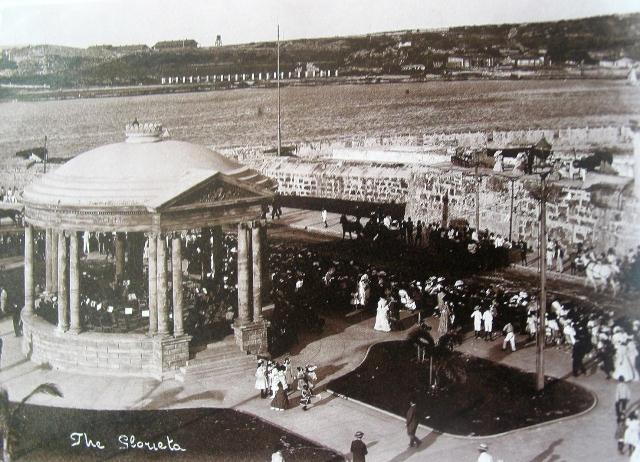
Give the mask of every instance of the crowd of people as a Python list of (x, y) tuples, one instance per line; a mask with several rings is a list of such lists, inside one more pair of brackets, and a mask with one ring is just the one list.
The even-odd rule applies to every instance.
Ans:
[(11, 257), (20, 256), (24, 254), (24, 234), (21, 232), (6, 232), (0, 234), (0, 258), (6, 258)]
[[(488, 230), (477, 230), (469, 226), (466, 221), (454, 222), (446, 226), (436, 223), (428, 223), (418, 220), (415, 224), (411, 217), (399, 220), (378, 212), (372, 214), (362, 230), (362, 236), (367, 240), (373, 242), (387, 242), (391, 240), (398, 240), (404, 242), (408, 247), (427, 248), (438, 258), (443, 258), (452, 269), (467, 269), (490, 270), (508, 265), (515, 258), (526, 264), (527, 256), (531, 249), (524, 240), (512, 241), (502, 235), (493, 233)], [(350, 222), (344, 214), (341, 218), (341, 223), (360, 223), (359, 219), (355, 222)]]
[[(217, 249), (220, 254), (214, 262), (211, 256), (212, 234), (201, 231), (183, 232), (183, 260), (181, 270), (196, 277), (183, 279), (183, 293), (185, 308), (185, 326), (199, 342), (223, 337), (228, 334), (237, 309), (237, 261), (236, 238), (230, 235), (222, 235), (222, 245)], [(88, 330), (99, 330), (105, 332), (129, 332), (146, 328), (148, 324), (148, 276), (140, 267), (126, 279), (115, 279), (103, 264), (84, 267), (81, 278), (82, 293), (80, 303), (80, 310), (83, 327)], [(82, 249), (84, 257), (93, 252), (103, 255), (107, 260), (115, 256), (115, 235), (111, 233), (86, 233), (81, 234)], [(36, 291), (39, 295), (35, 305), (36, 313), (53, 324), (57, 323), (57, 294), (44, 292), (39, 284)], [(36, 233), (36, 253), (44, 255), (44, 233)], [(143, 244), (141, 259), (147, 259), (148, 243)], [(171, 281), (168, 282), (167, 299), (171, 303)]]
[(314, 388), (318, 379), (316, 372), (318, 366), (310, 365), (294, 369), (288, 356), (282, 363), (259, 358), (255, 373), (255, 389), (259, 390), (262, 399), (271, 399), (270, 404), (272, 410), (283, 411), (290, 408), (289, 396), (296, 392), (300, 392), (299, 403), (303, 410), (308, 410), (315, 398), (321, 397), (314, 394)]
[(0, 202), (9, 203), (16, 203), (21, 201), (21, 193), (16, 186), (10, 187), (5, 188), (4, 186), (0, 186)]

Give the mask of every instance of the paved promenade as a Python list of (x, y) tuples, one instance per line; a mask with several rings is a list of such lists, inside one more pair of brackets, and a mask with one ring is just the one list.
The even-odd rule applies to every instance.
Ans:
[[(253, 377), (217, 377), (207, 381), (183, 384), (173, 381), (160, 382), (142, 378), (100, 378), (66, 373), (35, 366), (26, 360), (19, 350), (19, 341), (13, 336), (10, 320), (0, 321), (0, 334), (5, 344), (0, 375), (0, 382), (8, 388), (12, 400), (18, 400), (40, 383), (51, 382), (58, 384), (65, 396), (61, 399), (38, 395), (33, 402), (58, 406), (99, 409), (149, 409), (211, 406), (233, 408), (254, 414), (319, 443), (340, 451), (346, 451), (355, 430), (363, 430), (372, 461), (434, 460), (449, 461), (475, 461), (476, 447), (481, 441), (489, 443), (493, 453), (507, 462), (586, 461), (625, 460), (617, 456), (613, 437), (614, 427), (613, 405), (614, 383), (606, 381), (600, 372), (577, 381), (598, 395), (598, 403), (592, 411), (583, 416), (495, 438), (469, 439), (441, 435), (422, 428), (417, 433), (424, 443), (417, 449), (408, 448), (403, 421), (349, 401), (322, 393), (320, 401), (306, 413), (299, 406), (283, 413), (271, 412), (267, 400), (261, 400), (253, 387)], [(351, 325), (341, 320), (330, 319), (324, 337), (305, 337), (301, 339), (301, 349), (291, 351), (293, 365), (312, 363), (319, 365), (320, 389), (332, 378), (347, 372), (359, 364), (371, 343), (405, 337), (404, 331), (388, 334), (372, 331), (373, 317)], [(501, 351), (499, 343), (468, 339), (461, 347), (463, 351), (527, 370), (533, 370), (535, 366), (534, 348), (530, 346), (506, 354)], [(547, 371), (552, 376), (566, 376), (570, 369), (570, 354), (564, 350), (552, 349), (547, 353)], [(633, 400), (640, 396), (640, 386), (632, 384)]]
[[(496, 461), (501, 459), (505, 462), (622, 461), (627, 459), (618, 455), (613, 435), (615, 430), (614, 401), (615, 383), (606, 380), (600, 371), (574, 380), (598, 395), (598, 402), (594, 409), (582, 416), (519, 431), (504, 436), (476, 439), (442, 435), (422, 427), (416, 435), (423, 441), (419, 448), (409, 448), (403, 420), (321, 391), (321, 398), (314, 407), (305, 412), (299, 406), (281, 413), (270, 410), (268, 400), (262, 400), (253, 388), (253, 376), (220, 376), (196, 383), (185, 383), (128, 377), (107, 379), (63, 372), (35, 366), (22, 355), (18, 339), (14, 337), (10, 319), (0, 320), (0, 335), (4, 342), (0, 373), (0, 383), (8, 389), (12, 400), (19, 400), (36, 386), (45, 382), (54, 382), (64, 394), (63, 399), (39, 395), (31, 402), (47, 405), (97, 409), (153, 409), (199, 407), (229, 407), (253, 414), (316, 442), (342, 452), (347, 452), (355, 430), (362, 430), (369, 449), (368, 461), (476, 461), (478, 443), (487, 442)], [(362, 361), (370, 345), (378, 342), (405, 338), (406, 332), (384, 333), (373, 331), (374, 317), (363, 318), (348, 313), (342, 317), (329, 318), (324, 334), (302, 336), (299, 344), (289, 352), (294, 366), (310, 363), (318, 365), (319, 389), (323, 390), (328, 381), (353, 369)], [(535, 347), (519, 344), (516, 353), (502, 353), (500, 340), (486, 342), (466, 338), (459, 350), (528, 371), (535, 370)], [(554, 348), (546, 352), (547, 374), (557, 377), (569, 376), (571, 365), (570, 351)], [(295, 218), (293, 214), (283, 216), (282, 221), (296, 221), (295, 226), (325, 233), (320, 220), (320, 212), (306, 212)], [(632, 388), (632, 403), (640, 398), (640, 384), (633, 383)], [(330, 215), (330, 227), (327, 231), (335, 233), (337, 228)], [(292, 402), (297, 403), (297, 394), (293, 394)]]

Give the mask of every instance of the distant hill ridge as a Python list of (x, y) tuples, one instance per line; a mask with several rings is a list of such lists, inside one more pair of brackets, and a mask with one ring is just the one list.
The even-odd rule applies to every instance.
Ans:
[[(544, 60), (545, 65), (596, 64), (599, 60), (625, 57), (640, 60), (640, 13), (548, 22), (451, 27), (444, 29), (420, 29), (373, 33), (364, 35), (281, 41), (281, 66), (284, 71), (305, 68), (309, 62), (320, 69), (339, 69), (342, 76), (399, 72), (408, 68), (442, 73), (449, 58), (459, 59), (462, 66), (466, 58), (474, 65), (478, 64), (495, 66), (520, 58)], [(275, 43), (271, 41), (212, 47), (201, 47), (192, 39), (161, 41), (152, 47), (144, 45), (96, 45), (85, 49), (52, 45), (37, 45), (3, 49), (0, 61), (0, 83), (48, 84), (55, 88), (107, 85), (155, 84), (164, 75), (207, 75), (233, 73), (272, 72), (275, 66)]]

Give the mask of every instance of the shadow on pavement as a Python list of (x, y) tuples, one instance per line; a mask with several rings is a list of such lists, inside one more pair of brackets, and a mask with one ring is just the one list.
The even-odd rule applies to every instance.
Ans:
[[(399, 454), (393, 458), (388, 462), (402, 462), (413, 456), (417, 453), (421, 453), (435, 443), (435, 442), (441, 434), (434, 431), (431, 431), (429, 434), (420, 440), (421, 441), (420, 446), (416, 447), (409, 447)], [(408, 436), (407, 439), (408, 442)]]
[[(559, 439), (554, 441), (550, 444), (548, 448), (543, 451), (531, 460), (530, 462), (550, 462), (556, 460), (561, 457), (554, 453), (555, 448), (560, 445), (563, 441), (563, 439)], [(547, 461), (548, 456), (551, 458)]]
[(212, 390), (204, 392), (193, 394), (183, 398), (177, 399), (177, 395), (183, 391), (183, 387), (181, 387), (168, 390), (157, 395), (143, 406), (142, 409), (147, 409), (152, 410), (164, 407), (168, 405), (183, 404), (200, 400), (214, 400), (222, 402), (225, 396), (224, 392), (216, 390)]

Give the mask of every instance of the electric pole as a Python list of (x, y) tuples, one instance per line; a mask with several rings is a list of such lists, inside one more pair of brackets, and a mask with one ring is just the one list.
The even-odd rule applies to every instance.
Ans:
[(479, 153), (476, 153), (475, 171), (476, 189), (476, 211), (475, 224), (476, 230), (479, 236), (480, 230), (480, 188), (479, 165)]
[(43, 157), (44, 169), (43, 173), (47, 173), (48, 152), (47, 147), (47, 137), (45, 134), (44, 143), (44, 148)]
[(546, 328), (545, 324), (546, 308), (546, 212), (546, 203), (547, 197), (546, 182), (546, 178), (549, 172), (542, 172), (541, 177), (540, 219), (540, 249), (539, 253), (540, 257), (540, 294), (539, 319), (537, 332), (536, 353), (536, 389), (539, 391), (543, 389), (545, 384), (544, 367), (544, 352)]
[(513, 219), (514, 197), (514, 188), (515, 178), (510, 178), (509, 180), (511, 184), (511, 188), (510, 209), (509, 230), (509, 242), (512, 242), (512, 237)]

